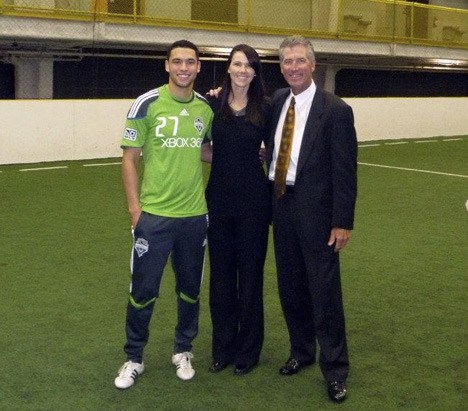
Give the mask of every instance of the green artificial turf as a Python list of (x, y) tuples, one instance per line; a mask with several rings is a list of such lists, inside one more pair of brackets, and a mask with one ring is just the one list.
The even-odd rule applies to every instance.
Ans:
[[(277, 371), (289, 354), (288, 338), (277, 295), (274, 260), (271, 241), (265, 269), (266, 334), (260, 365), (248, 375), (236, 378), (229, 368), (217, 375), (209, 374), (211, 333), (208, 303), (209, 270), (207, 265), (203, 287), (200, 332), (195, 342), (194, 379), (187, 382), (178, 380), (170, 360), (176, 311), (173, 273), (168, 265), (152, 321), (150, 341), (145, 352), (146, 371), (131, 390), (119, 391), (112, 385), (115, 374), (124, 361), (124, 320), (129, 281), (129, 259), (132, 240), (118, 165), (86, 167), (91, 161), (25, 165), (0, 166), (0, 299), (2, 376), (0, 387), (0, 410), (259, 410), (310, 410), (314, 409), (373, 410), (410, 409), (433, 410), (461, 410), (467, 395), (467, 287), (468, 211), (465, 204), (468, 199), (468, 140), (467, 136), (451, 141), (442, 138), (428, 139), (421, 143), (413, 141), (361, 143), (359, 154), (359, 195), (353, 239), (341, 255), (343, 285), (351, 365), (348, 400), (340, 405), (329, 403), (318, 366), (312, 366), (292, 377), (281, 377)], [(32, 171), (19, 170), (47, 166), (67, 168)], [(116, 163), (118, 159), (94, 161), (99, 164)]]

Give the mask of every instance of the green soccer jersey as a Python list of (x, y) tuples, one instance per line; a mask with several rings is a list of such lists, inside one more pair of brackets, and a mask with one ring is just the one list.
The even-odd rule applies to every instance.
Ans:
[(142, 95), (134, 101), (127, 116), (126, 127), (121, 144), (122, 147), (141, 147), (144, 163), (144, 171), (140, 193), (141, 210), (153, 214), (168, 217), (187, 217), (201, 215), (207, 213), (204, 191), (201, 156), (201, 144), (204, 137), (210, 130), (213, 117), (213, 113), (206, 100), (197, 93), (193, 92), (190, 101), (180, 101), (170, 94), (167, 84)]

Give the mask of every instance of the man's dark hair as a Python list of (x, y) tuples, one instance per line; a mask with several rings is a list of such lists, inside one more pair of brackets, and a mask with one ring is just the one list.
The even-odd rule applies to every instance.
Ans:
[(172, 50), (176, 48), (187, 48), (191, 49), (195, 51), (197, 60), (199, 60), (199, 50), (197, 46), (191, 42), (187, 40), (178, 40), (170, 45), (167, 50), (167, 61), (168, 59), (169, 61)]

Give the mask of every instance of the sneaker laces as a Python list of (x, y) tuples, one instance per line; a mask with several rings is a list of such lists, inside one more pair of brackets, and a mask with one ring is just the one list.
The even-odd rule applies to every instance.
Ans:
[(192, 368), (191, 367), (191, 365), (190, 361), (193, 357), (193, 354), (190, 352), (185, 352), (180, 354), (181, 356), (180, 360), (177, 363), (177, 369), (182, 369), (184, 370)]
[(129, 378), (136, 377), (138, 374), (135, 367), (132, 366), (132, 362), (131, 361), (127, 361), (129, 362), (124, 363), (122, 367), (120, 368), (119, 373), (119, 377), (124, 378)]

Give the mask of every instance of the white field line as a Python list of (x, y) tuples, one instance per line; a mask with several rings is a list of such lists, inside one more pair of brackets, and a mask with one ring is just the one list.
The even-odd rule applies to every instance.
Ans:
[[(400, 169), (409, 171), (413, 171), (427, 173), (460, 177), (466, 178), (467, 176), (455, 174), (437, 172), (425, 170), (409, 169), (382, 165), (363, 163), (358, 164), (373, 166), (378, 167)], [(59, 169), (65, 169), (69, 166), (54, 166), (52, 167), (46, 167), (32, 168), (20, 169), (21, 172), (38, 171), (50, 170)], [(430, 143), (442, 141), (445, 142), (462, 141), (464, 138), (447, 138), (449, 139), (435, 140), (422, 140), (412, 141), (415, 143)], [(117, 165), (121, 165), (121, 162), (115, 162), (111, 163), (102, 163), (84, 164), (83, 167), (95, 167)], [(372, 147), (376, 147), (381, 145), (379, 142), (374, 144), (359, 144), (358, 146), (359, 148)], [(408, 144), (410, 141), (404, 141), (402, 142), (390, 142), (382, 143), (385, 145), (395, 145)], [(0, 174), (4, 171), (0, 170)]]
[(112, 163), (100, 163), (88, 164), (84, 164), (83, 167), (95, 167), (104, 166), (117, 165), (121, 165), (121, 162), (116, 162)]
[[(67, 166), (53, 166), (49, 167), (46, 167), (28, 168), (18, 170), (21, 172), (40, 171), (52, 170), (59, 169), (66, 169), (69, 167)], [(106, 163), (86, 164), (82, 166), (84, 167), (91, 167), (104, 166), (117, 165), (121, 165), (121, 162), (117, 162), (113, 163)], [(4, 171), (0, 170), (0, 174)]]
[(386, 142), (382, 143), (366, 144), (359, 144), (358, 147), (376, 147), (382, 145), (399, 145), (411, 143), (415, 143), (422, 144), (426, 143), (445, 142), (461, 141), (464, 139), (462, 138), (445, 138), (447, 139), (435, 140), (418, 140), (408, 141)]
[(404, 141), (402, 142), (393, 142), (383, 143), (386, 145), (398, 145), (407, 144), (410, 142)]
[(59, 169), (65, 169), (69, 167), (67, 166), (55, 166), (53, 167), (32, 168), (22, 169), (18, 170), (21, 172), (36, 171), (50, 170)]
[(449, 176), (453, 177), (468, 178), (468, 175), (464, 175), (448, 173), (432, 171), (428, 170), (415, 169), (402, 167), (384, 165), (361, 162), (358, 162), (359, 165), (363, 165), (368, 166), (383, 168), (394, 169), (408, 171), (424, 173), (440, 175)]

